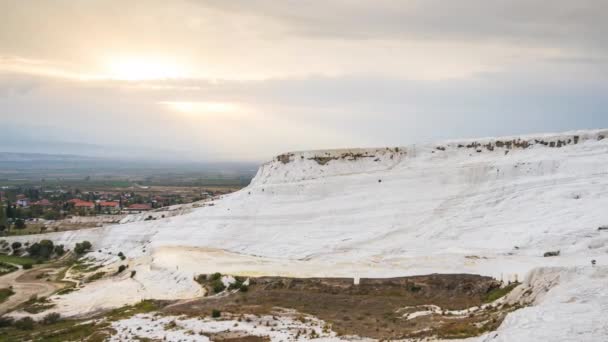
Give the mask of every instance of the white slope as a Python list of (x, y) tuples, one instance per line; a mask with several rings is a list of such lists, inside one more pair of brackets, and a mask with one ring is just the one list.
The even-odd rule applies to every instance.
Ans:
[[(124, 282), (136, 282), (134, 299), (149, 297), (185, 297), (196, 294), (196, 284), (186, 282), (195, 274), (214, 271), (259, 275), (382, 277), (432, 273), (477, 273), (505, 279), (521, 278), (533, 268), (550, 266), (571, 267), (590, 266), (592, 258), (600, 265), (608, 265), (608, 232), (597, 229), (608, 222), (608, 129), (520, 137), (492, 138), (393, 148), (297, 152), (283, 155), (263, 165), (249, 187), (215, 201), (214, 205), (196, 209), (187, 214), (154, 221), (137, 222), (95, 229), (47, 234), (46, 238), (69, 245), (88, 239), (103, 253), (123, 251), (138, 274)], [(103, 293), (115, 291), (112, 279), (65, 297), (65, 310), (75, 309), (69, 298), (98, 298), (87, 301), (92, 308), (119, 304), (102, 298)], [(561, 256), (545, 258), (543, 253), (558, 250)], [(43, 236), (20, 238), (38, 241)], [(175, 293), (170, 283), (179, 283)]]
[(562, 341), (591, 342), (608, 340), (608, 320), (605, 316), (608, 311), (608, 266), (600, 267), (552, 268), (542, 268), (533, 270), (524, 283), (525, 289), (532, 289), (540, 293), (533, 306), (526, 307), (509, 314), (498, 330), (472, 340), (478, 342), (537, 341)]

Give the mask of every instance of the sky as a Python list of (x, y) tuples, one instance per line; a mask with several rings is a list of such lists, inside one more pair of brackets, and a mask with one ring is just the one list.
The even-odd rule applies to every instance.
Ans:
[(137, 159), (203, 161), (264, 161), (286, 151), (333, 148), (395, 146), (446, 139), (508, 135), (608, 127), (608, 1), (580, 0), (463, 0), (455, 1), (433, 0), (327, 0), (319, 1), (273, 0), (210, 0), (134, 1), (0, 0), (0, 151), (83, 154)]

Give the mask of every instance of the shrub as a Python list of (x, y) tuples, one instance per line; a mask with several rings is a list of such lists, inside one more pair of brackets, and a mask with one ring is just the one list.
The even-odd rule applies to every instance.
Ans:
[(14, 320), (12, 317), (2, 316), (0, 318), (0, 328), (4, 327), (8, 327), (14, 324)]
[(239, 289), (241, 289), (243, 285), (243, 280), (241, 278), (237, 277), (235, 282), (231, 283), (229, 287), (230, 290)]
[(59, 313), (49, 313), (42, 318), (41, 322), (46, 325), (55, 323), (59, 321), (61, 317)]
[(123, 271), (128, 267), (124, 265), (120, 265), (118, 269), (117, 274), (119, 274), (123, 272)]
[(214, 273), (210, 276), (210, 280), (213, 281), (215, 281), (221, 279), (222, 275), (221, 273), (217, 272), (215, 273)]
[(198, 275), (194, 280), (198, 283), (201, 284), (203, 284), (205, 283), (207, 279), (207, 275), (203, 274)]
[(211, 315), (214, 318), (220, 318), (221, 316), (221, 311), (216, 309), (213, 309)]
[(78, 243), (76, 244), (74, 250), (75, 253), (79, 255), (85, 254), (85, 253), (89, 252), (92, 246), (90, 242), (88, 241), (82, 241), (84, 242)]
[(126, 258), (122, 252), (120, 252), (119, 251), (118, 256), (121, 260), (125, 260)]
[(22, 243), (17, 241), (11, 244), (11, 247), (13, 251), (18, 250), (22, 247)]
[(558, 256), (560, 255), (560, 251), (559, 250), (557, 251), (551, 251), (544, 253), (544, 257), (551, 257)]
[(28, 317), (24, 317), (14, 322), (14, 326), (19, 329), (22, 330), (32, 330), (34, 326), (34, 321), (32, 318)]
[(515, 282), (503, 287), (499, 287), (492, 289), (486, 293), (483, 299), (484, 303), (488, 303), (493, 302), (505, 296), (509, 293), (520, 284), (516, 282)]
[(64, 245), (56, 245), (54, 249), (54, 253), (58, 256), (63, 256), (65, 254), (65, 250)]
[(33, 267), (32, 263), (25, 263), (22, 265), (23, 269), (31, 269)]
[(248, 292), (248, 286), (243, 284), (242, 286), (241, 284), (240, 291), (243, 292)]
[(131, 270), (130, 278), (132, 278), (136, 275), (136, 271), (134, 269), (132, 272)]
[(219, 293), (225, 290), (226, 288), (226, 286), (220, 281), (222, 280), (217, 280), (212, 283), (212, 288), (214, 293)]
[(14, 224), (16, 229), (25, 229), (26, 227), (25, 221), (22, 219), (17, 219)]

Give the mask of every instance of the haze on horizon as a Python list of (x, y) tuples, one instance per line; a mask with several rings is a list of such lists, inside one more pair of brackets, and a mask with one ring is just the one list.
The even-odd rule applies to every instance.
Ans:
[(588, 0), (576, 1), (505, 0), (421, 1), (314, 1), (218, 0), (134, 1), (0, 0), (0, 151), (84, 154), (141, 159), (262, 161), (284, 151), (347, 147), (392, 146), (439, 139), (529, 133), (608, 127), (608, 20), (608, 2)]

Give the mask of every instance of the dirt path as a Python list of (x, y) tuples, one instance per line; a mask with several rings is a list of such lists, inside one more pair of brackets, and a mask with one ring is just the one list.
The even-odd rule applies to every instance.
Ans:
[(47, 277), (36, 278), (39, 274), (48, 273), (56, 273), (58, 270), (56, 266), (43, 265), (27, 270), (22, 269), (0, 277), (0, 288), (7, 288), (12, 286), (15, 294), (11, 296), (4, 302), (0, 304), (0, 315), (4, 314), (19, 305), (25, 302), (35, 295), (39, 297), (47, 297), (66, 285), (52, 281), (46, 281)]

